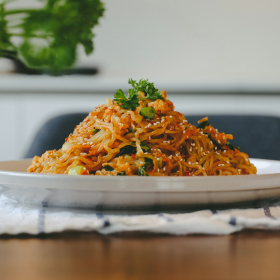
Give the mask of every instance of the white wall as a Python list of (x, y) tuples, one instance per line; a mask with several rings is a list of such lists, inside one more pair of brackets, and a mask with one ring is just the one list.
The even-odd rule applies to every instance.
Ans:
[[(95, 31), (95, 53), (87, 58), (81, 51), (78, 65), (95, 65), (100, 68), (102, 76), (127, 78), (132, 77), (136, 78), (147, 77), (151, 79), (160, 78), (168, 80), (189, 81), (199, 84), (210, 83), (228, 83), (241, 87), (245, 87), (256, 82), (268, 84), (276, 83), (279, 88), (280, 68), (280, 38), (279, 34), (280, 18), (280, 0), (171, 0), (103, 0), (106, 8), (105, 16), (101, 19), (100, 24)], [(10, 3), (10, 7), (24, 6), (29, 7), (42, 2), (31, 0), (17, 0)]]
[(107, 76), (130, 77), (143, 77), (186, 80), (195, 81), (202, 84), (209, 81), (222, 82), (229, 82), (241, 85), (261, 81), (270, 83), (277, 82), (280, 77), (280, 38), (279, 34), (280, 18), (280, 0), (174, 0), (170, 1), (158, 0), (104, 0), (107, 10), (96, 31), (96, 50), (93, 56), (88, 60), (82, 58), (82, 63), (93, 63), (100, 66), (103, 74)]

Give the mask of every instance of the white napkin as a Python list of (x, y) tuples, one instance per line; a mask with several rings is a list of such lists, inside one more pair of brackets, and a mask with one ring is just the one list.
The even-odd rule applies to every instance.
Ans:
[(96, 231), (102, 234), (107, 234), (128, 231), (142, 231), (175, 235), (200, 234), (224, 235), (239, 231), (243, 229), (255, 229), (276, 230), (280, 230), (280, 206), (255, 209), (237, 209), (218, 211), (203, 210), (190, 213), (168, 214), (164, 213), (139, 215), (133, 214), (126, 215), (122, 214), (103, 214), (88, 210), (80, 210), (58, 209), (44, 207), (23, 205), (2, 195), (0, 198), (0, 234), (15, 234), (26, 233), (35, 235), (37, 234), (59, 232), (68, 230), (83, 231)]

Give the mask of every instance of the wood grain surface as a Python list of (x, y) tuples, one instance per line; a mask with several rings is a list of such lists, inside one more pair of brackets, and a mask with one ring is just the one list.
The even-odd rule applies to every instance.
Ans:
[(3, 235), (0, 239), (0, 280), (13, 279), (33, 280), (58, 279), (95, 279), (99, 280), (116, 279), (172, 279), (216, 279), (260, 280), (280, 279), (280, 232), (247, 231), (229, 236), (183, 236), (179, 237), (142, 234), (123, 234), (111, 236), (103, 236), (92, 233), (71, 233), (55, 234), (37, 237), (23, 236), (11, 237)]

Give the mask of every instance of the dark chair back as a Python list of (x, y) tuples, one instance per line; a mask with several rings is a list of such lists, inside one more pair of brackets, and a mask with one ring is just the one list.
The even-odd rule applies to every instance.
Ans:
[(25, 158), (31, 158), (36, 155), (41, 156), (45, 151), (49, 150), (60, 149), (64, 143), (66, 138), (72, 133), (76, 125), (83, 121), (83, 120), (89, 113), (70, 113), (72, 114), (67, 114), (54, 117), (46, 122), (40, 129), (37, 133), (30, 146), (26, 154), (25, 153)]
[[(208, 115), (210, 124), (221, 132), (233, 135), (233, 140), (229, 141), (234, 145), (240, 147), (240, 150), (248, 154), (252, 158), (256, 158), (280, 160), (280, 147), (279, 143), (280, 137), (280, 118), (271, 116), (247, 115)], [(198, 122), (196, 121), (206, 116), (186, 116), (187, 120), (194, 125)]]
[[(231, 134), (235, 137), (231, 142), (234, 146), (239, 146), (241, 151), (249, 154), (251, 158), (259, 158), (280, 160), (280, 118), (276, 117), (268, 116), (240, 115), (209, 115), (209, 122), (221, 132)], [(75, 126), (81, 122), (87, 115), (87, 113), (75, 113), (73, 114), (68, 114), (55, 117), (46, 122), (38, 132), (25, 156), (27, 158), (33, 157), (35, 154), (41, 156), (46, 150), (60, 149), (65, 141), (65, 139), (73, 131)], [(197, 125), (197, 121), (205, 116), (186, 116), (186, 118), (192, 125)]]

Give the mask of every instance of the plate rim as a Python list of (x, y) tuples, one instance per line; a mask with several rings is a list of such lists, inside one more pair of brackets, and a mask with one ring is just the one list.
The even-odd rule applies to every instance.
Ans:
[[(181, 188), (157, 188), (150, 189), (145, 186), (140, 189), (132, 189), (119, 187), (115, 189), (112, 187), (101, 189), (93, 187), (92, 189), (85, 187), (87, 188), (65, 186), (55, 187), (49, 186), (48, 189), (84, 191), (109, 192), (172, 192), (176, 193), (181, 192), (189, 192), (193, 193), (196, 192), (239, 191), (279, 188), (280, 186), (280, 173), (272, 173), (270, 174), (238, 175), (229, 176), (225, 175), (219, 176), (199, 176), (195, 177), (191, 176), (190, 177), (184, 176), (152, 176), (148, 177), (134, 176), (117, 177), (113, 176), (83, 176), (82, 182), (88, 184), (94, 182), (98, 183), (106, 182), (111, 183), (117, 180), (120, 183), (129, 183), (135, 180), (135, 177), (142, 182), (152, 181), (154, 184), (155, 182), (162, 183), (164, 182), (169, 183), (182, 183), (186, 184), (187, 181), (192, 181), (203, 184), (207, 182), (214, 183), (220, 183), (227, 178), (227, 181), (234, 182), (242, 182), (255, 181), (259, 183), (266, 180), (273, 179), (273, 181), (279, 180), (279, 184), (275, 184), (275, 186), (265, 187), (257, 186), (229, 188), (223, 188), (219, 191), (219, 187), (207, 190), (198, 190), (187, 189), (187, 187)], [(21, 172), (15, 171), (0, 170), (0, 186), (13, 186), (22, 178), (27, 178), (30, 180), (46, 180), (47, 183), (55, 182), (55, 186), (65, 180), (75, 185), (81, 180), (81, 176), (71, 176), (64, 174), (49, 174)], [(46, 189), (46, 187), (36, 185), (24, 184), (19, 184), (19, 187)], [(32, 161), (30, 159), (22, 159), (24, 160), (6, 161), (1, 161), (0, 163), (9, 163), (9, 164)], [(251, 160), (280, 163), (280, 161), (252, 158), (249, 160)], [(12, 182), (7, 182), (10, 178)]]

